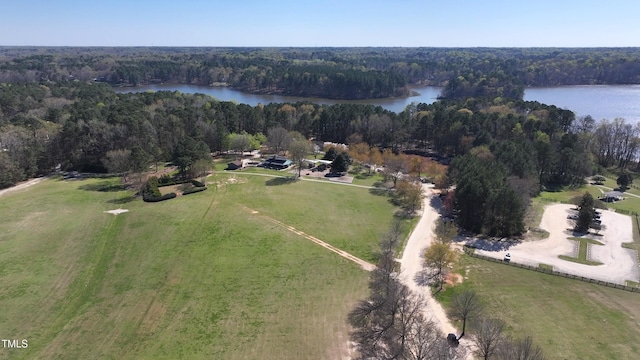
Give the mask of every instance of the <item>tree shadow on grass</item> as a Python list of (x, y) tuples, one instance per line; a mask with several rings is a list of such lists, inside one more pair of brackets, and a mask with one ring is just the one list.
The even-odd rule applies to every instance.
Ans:
[(507, 250), (512, 247), (522, 242), (518, 240), (508, 239), (485, 238), (478, 237), (467, 240), (466, 245), (474, 248), (492, 252), (503, 251)]
[(136, 200), (138, 198), (135, 196), (128, 196), (124, 197), (115, 199), (108, 200), (107, 203), (116, 204), (123, 204), (131, 202)]
[(394, 217), (401, 220), (409, 220), (414, 218), (417, 216), (416, 212), (407, 210), (408, 209), (399, 209), (394, 213)]
[(355, 179), (364, 180), (371, 178), (374, 174), (369, 175), (365, 173), (358, 173), (354, 175), (354, 177)]
[(103, 181), (98, 183), (86, 184), (79, 186), (79, 190), (80, 189), (88, 191), (109, 192), (115, 192), (122, 191), (126, 190), (126, 186), (123, 184), (118, 184), (111, 182), (107, 181)]
[(294, 182), (298, 179), (294, 176), (294, 177), (289, 176), (287, 177), (278, 177), (270, 179), (266, 181), (265, 180), (265, 185), (270, 186), (286, 185)]
[(372, 187), (369, 191), (372, 195), (383, 196), (388, 196), (391, 194), (391, 190), (387, 187), (383, 181), (378, 181), (373, 184), (373, 189)]

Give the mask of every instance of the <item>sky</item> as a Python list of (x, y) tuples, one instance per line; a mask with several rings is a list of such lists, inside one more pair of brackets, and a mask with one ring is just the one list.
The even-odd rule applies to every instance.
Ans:
[(640, 1), (636, 0), (442, 0), (438, 1), (426, 0), (233, 0), (229, 1), (207, 0), (0, 0), (0, 46), (186, 46), (351, 47), (355, 46), (410, 47), (640, 47)]

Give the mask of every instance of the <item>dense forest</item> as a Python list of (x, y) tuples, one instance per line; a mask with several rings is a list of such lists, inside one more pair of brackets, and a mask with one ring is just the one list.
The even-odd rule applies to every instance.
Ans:
[[(530, 198), (545, 188), (582, 183), (585, 177), (600, 172), (602, 167), (616, 166), (620, 171), (636, 167), (640, 148), (640, 127), (620, 119), (596, 121), (589, 117), (576, 119), (573, 112), (549, 105), (521, 100), (525, 85), (640, 82), (638, 49), (277, 49), (1, 48), (0, 67), (0, 188), (56, 169), (92, 172), (109, 172), (126, 163), (131, 171), (146, 169), (151, 162), (170, 161), (185, 170), (199, 158), (227, 150), (250, 150), (268, 142), (269, 135), (292, 131), (307, 139), (350, 144), (360, 143), (381, 151), (421, 154), (451, 161), (447, 180), (456, 187), (453, 203), (463, 229), (495, 235), (510, 235), (523, 231), (522, 217)], [(298, 95), (321, 90), (314, 96), (359, 97), (386, 96), (412, 82), (445, 84), (442, 99), (432, 104), (412, 104), (398, 114), (378, 106), (349, 104), (325, 105), (303, 102), (252, 106), (218, 101), (205, 95), (174, 92), (115, 93), (111, 84), (156, 82), (222, 83), (252, 91), (296, 91)]]
[(422, 84), (446, 87), (443, 98), (488, 97), (502, 96), (519, 99), (525, 86), (587, 85), (596, 84), (640, 84), (640, 48), (600, 48), (586, 49), (564, 48), (113, 48), (57, 48), (1, 47), (0, 52), (0, 82), (33, 82), (77, 79), (82, 81), (99, 80), (115, 86), (128, 86), (153, 83), (173, 83), (207, 85), (225, 85), (248, 92), (280, 94), (341, 99), (360, 99), (405, 96), (409, 94), (408, 84)]

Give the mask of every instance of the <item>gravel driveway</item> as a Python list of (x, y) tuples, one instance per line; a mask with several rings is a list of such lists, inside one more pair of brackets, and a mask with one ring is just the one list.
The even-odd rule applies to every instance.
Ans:
[(506, 253), (510, 253), (512, 262), (536, 266), (541, 263), (551, 265), (557, 271), (620, 284), (625, 284), (625, 280), (640, 281), (640, 273), (636, 251), (620, 247), (622, 243), (633, 242), (633, 229), (631, 217), (611, 211), (602, 211), (601, 219), (603, 224), (606, 228), (599, 232), (604, 236), (591, 237), (604, 244), (604, 246), (590, 245), (590, 260), (601, 262), (604, 264), (594, 266), (581, 264), (560, 259), (559, 254), (574, 257), (577, 246), (575, 241), (567, 240), (574, 235), (571, 229), (574, 223), (566, 217), (576, 212), (570, 209), (575, 205), (559, 204), (555, 204), (546, 206), (540, 227), (550, 233), (549, 237), (542, 240), (528, 241), (512, 246), (507, 250), (494, 251), (476, 250), (480, 254), (502, 259)]

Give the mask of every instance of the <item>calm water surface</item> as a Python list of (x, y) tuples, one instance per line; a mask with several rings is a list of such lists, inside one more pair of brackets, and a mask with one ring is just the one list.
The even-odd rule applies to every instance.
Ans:
[(623, 118), (632, 123), (640, 122), (640, 85), (593, 85), (591, 86), (570, 86), (539, 88), (529, 88), (525, 90), (524, 100), (535, 101), (556, 106), (574, 111), (577, 117), (590, 115), (597, 121), (604, 119), (612, 120), (616, 118)]
[[(640, 85), (601, 85), (596, 86), (570, 86), (539, 88), (529, 88), (525, 90), (524, 99), (543, 103), (574, 111), (577, 116), (591, 115), (596, 120), (606, 119), (623, 118), (632, 123), (640, 122)], [(201, 93), (209, 95), (221, 101), (234, 101), (254, 106), (260, 104), (306, 101), (329, 105), (343, 103), (350, 103), (379, 105), (391, 111), (400, 112), (413, 102), (430, 104), (434, 102), (442, 89), (438, 87), (422, 86), (411, 87), (421, 95), (403, 98), (372, 99), (366, 100), (337, 100), (318, 98), (310, 98), (276, 95), (263, 95), (246, 93), (226, 87), (215, 87), (188, 85), (149, 85), (132, 88), (116, 88), (115, 92), (172, 91), (177, 91), (185, 93)]]
[(440, 87), (420, 86), (411, 87), (411, 89), (421, 95), (411, 97), (359, 100), (341, 100), (275, 95), (267, 95), (246, 93), (226, 87), (214, 87), (190, 85), (179, 85), (148, 85), (136, 87), (124, 88), (115, 88), (115, 92), (139, 92), (150, 91), (178, 91), (184, 93), (201, 93), (209, 95), (221, 101), (234, 101), (254, 106), (259, 104), (280, 103), (288, 102), (293, 103), (299, 101), (309, 101), (314, 103), (330, 105), (345, 103), (349, 103), (379, 105), (388, 110), (396, 112), (400, 112), (404, 110), (406, 106), (413, 102), (430, 104), (436, 101), (441, 89)]

